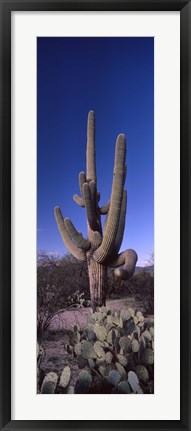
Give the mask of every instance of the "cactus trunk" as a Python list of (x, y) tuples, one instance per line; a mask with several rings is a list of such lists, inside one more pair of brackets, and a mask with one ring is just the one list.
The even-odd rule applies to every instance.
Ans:
[(94, 312), (96, 309), (96, 307), (101, 307), (99, 306), (105, 305), (106, 299), (106, 295), (107, 273), (107, 268), (106, 266), (95, 261), (90, 251), (87, 255), (88, 272), (89, 276), (90, 295), (91, 301), (91, 306)]

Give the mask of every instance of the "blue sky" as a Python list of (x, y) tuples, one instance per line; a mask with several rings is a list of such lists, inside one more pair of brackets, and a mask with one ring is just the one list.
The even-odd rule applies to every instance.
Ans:
[(96, 119), (96, 153), (98, 188), (101, 193), (100, 205), (109, 200), (112, 182), (114, 155), (116, 138), (119, 133), (125, 133), (127, 141), (127, 174), (125, 186), (128, 194), (126, 225), (121, 251), (131, 247), (137, 251), (139, 258), (138, 264), (143, 264), (154, 250), (153, 238), (154, 232), (154, 38), (98, 38), (59, 38), (39, 37), (37, 41), (37, 178), (37, 207), (38, 229), (37, 235), (38, 251), (52, 252), (61, 255), (67, 252), (58, 231), (54, 217), (54, 206), (60, 206), (64, 217), (70, 217), (76, 228), (87, 236), (85, 209), (79, 207), (73, 200), (72, 195), (79, 192), (78, 177), (79, 172), (85, 169), (87, 115), (89, 110), (94, 110)]

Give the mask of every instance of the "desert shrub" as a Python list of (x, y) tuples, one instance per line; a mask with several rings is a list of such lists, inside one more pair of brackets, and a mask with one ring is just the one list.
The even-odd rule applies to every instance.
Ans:
[(71, 371), (69, 366), (65, 367), (63, 371), (60, 375), (50, 372), (44, 379), (38, 390), (42, 393), (87, 393), (91, 394), (100, 393), (129, 394), (154, 393), (154, 330), (150, 323), (145, 322), (143, 314), (139, 311), (135, 312), (132, 308), (119, 311), (114, 311), (106, 307), (101, 307), (95, 312), (88, 316), (88, 322), (86, 327), (82, 331), (76, 324), (73, 330), (76, 341), (73, 345), (69, 346), (71, 354), (77, 358), (78, 365), (81, 370), (74, 385), (70, 387)]
[(126, 289), (126, 285), (123, 280), (122, 280), (118, 277), (115, 276), (113, 269), (108, 269), (108, 273), (106, 283), (106, 289), (107, 297), (111, 297), (112, 298), (114, 296), (118, 297), (123, 296), (124, 292), (124, 286), (125, 284), (125, 291)]
[(54, 256), (50, 256), (46, 253), (42, 253), (38, 256), (37, 267), (37, 337), (39, 341), (42, 339), (44, 333), (49, 326), (53, 317), (57, 314), (66, 310), (67, 308), (76, 304), (82, 306), (88, 296), (83, 292), (87, 289), (88, 281), (86, 275), (86, 269), (84, 265), (80, 263), (74, 258), (68, 255), (67, 255), (62, 258), (57, 258)]
[(139, 272), (133, 275), (133, 277), (128, 280), (120, 280), (116, 278), (113, 271), (108, 272), (107, 285), (107, 296), (111, 298), (118, 298), (128, 296), (130, 295), (134, 297), (135, 301), (139, 303), (144, 308), (147, 313), (152, 314), (154, 313), (154, 275), (149, 271), (150, 267), (146, 268), (139, 269)]
[(144, 270), (137, 273), (139, 274), (134, 275), (127, 285), (129, 291), (135, 298), (138, 301), (142, 304), (146, 312), (150, 314), (154, 314), (154, 276), (145, 270)]

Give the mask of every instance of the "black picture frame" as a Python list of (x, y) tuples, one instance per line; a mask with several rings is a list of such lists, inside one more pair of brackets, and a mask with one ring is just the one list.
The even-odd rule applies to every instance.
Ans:
[[(0, 210), (1, 242), (0, 253), (1, 265), (0, 304), (1, 308), (0, 331), (1, 336), (0, 359), (0, 382), (1, 386), (0, 397), (1, 430), (24, 430), (91, 429), (104, 429), (153, 430), (191, 430), (191, 422), (190, 418), (191, 412), (190, 398), (191, 384), (191, 343), (190, 336), (191, 314), (190, 297), (191, 263), (190, 259), (191, 233), (190, 191), (191, 187), (191, 148), (190, 144), (191, 130), (190, 106), (191, 100), (191, 2), (187, 0), (123, 0), (119, 1), (113, 0), (97, 1), (33, 0), (0, 0), (0, 25), (1, 33), (0, 64), (1, 68), (0, 83), (1, 94), (0, 101), (0, 130), (1, 136), (0, 155), (1, 171), (0, 190)], [(180, 119), (181, 125), (180, 142), (181, 194), (180, 198), (181, 206), (181, 257), (180, 266), (181, 270), (180, 291), (181, 303), (180, 301), (181, 321), (180, 335), (181, 367), (180, 373), (181, 379), (180, 397), (181, 401), (181, 417), (179, 421), (172, 420), (140, 421), (106, 421), (98, 420), (88, 421), (16, 420), (11, 420), (11, 11), (64, 11), (78, 11), (84, 10), (97, 11), (125, 11), (129, 10), (140, 11), (180, 11), (181, 77), (181, 112)], [(167, 368), (170, 364), (167, 358)]]

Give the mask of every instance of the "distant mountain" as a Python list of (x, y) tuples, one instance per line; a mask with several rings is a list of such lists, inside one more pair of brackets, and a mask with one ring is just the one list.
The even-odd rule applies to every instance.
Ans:
[(138, 265), (135, 269), (135, 273), (133, 274), (139, 274), (137, 273), (145, 271), (151, 274), (152, 275), (154, 275), (154, 265), (150, 265), (152, 266), (139, 267)]

